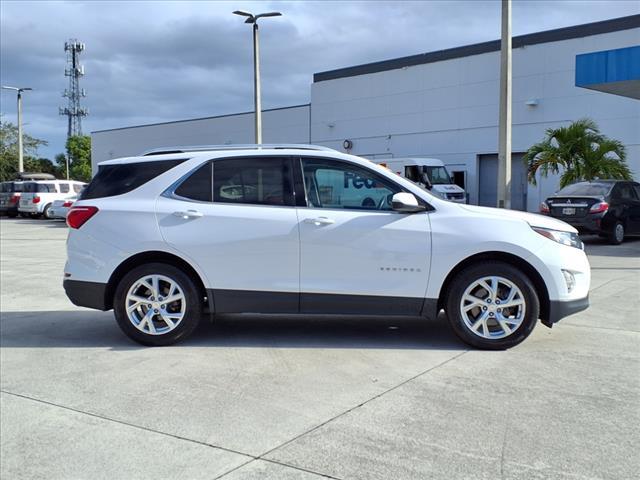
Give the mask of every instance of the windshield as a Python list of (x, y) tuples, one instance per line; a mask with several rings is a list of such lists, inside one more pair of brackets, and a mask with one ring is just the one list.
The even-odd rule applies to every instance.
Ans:
[(451, 179), (445, 167), (441, 166), (434, 167), (428, 166), (423, 166), (423, 172), (427, 174), (430, 180), (433, 185), (442, 184), (452, 184)]
[(571, 195), (602, 196), (606, 196), (609, 192), (613, 184), (597, 183), (581, 182), (566, 187), (557, 192), (556, 195)]

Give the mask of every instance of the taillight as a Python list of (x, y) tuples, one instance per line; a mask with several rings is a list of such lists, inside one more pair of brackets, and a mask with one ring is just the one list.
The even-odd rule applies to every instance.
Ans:
[(64, 202), (62, 206), (66, 208), (68, 208), (72, 206), (73, 202), (71, 201), (68, 201)]
[(18, 195), (14, 195), (10, 197), (9, 202), (11, 204), (18, 203), (20, 197)]
[(545, 203), (547, 202), (542, 202), (539, 207), (539, 212), (545, 214), (550, 213), (550, 211), (549, 206)]
[(76, 229), (78, 229), (85, 223), (93, 216), (98, 212), (98, 208), (93, 206), (80, 206), (78, 207), (72, 207), (68, 213), (66, 218), (66, 222), (69, 227)]
[(36, 204), (40, 202), (41, 200), (42, 199), (38, 196), (34, 196), (32, 200), (32, 203)]
[(593, 214), (598, 213), (602, 213), (607, 211), (610, 205), (606, 202), (600, 202), (591, 206), (589, 213)]

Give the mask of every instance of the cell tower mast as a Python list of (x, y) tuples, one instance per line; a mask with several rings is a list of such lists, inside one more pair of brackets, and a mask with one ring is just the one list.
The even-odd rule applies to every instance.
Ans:
[(72, 39), (65, 43), (64, 49), (67, 53), (67, 67), (64, 75), (69, 77), (69, 88), (64, 91), (63, 96), (68, 98), (68, 106), (59, 108), (59, 114), (68, 116), (68, 130), (67, 137), (78, 135), (82, 135), (82, 128), (81, 119), (88, 114), (88, 110), (80, 106), (80, 99), (86, 96), (85, 90), (80, 88), (79, 84), (79, 80), (84, 74), (84, 66), (79, 63), (79, 55), (85, 48), (85, 44), (76, 39)]

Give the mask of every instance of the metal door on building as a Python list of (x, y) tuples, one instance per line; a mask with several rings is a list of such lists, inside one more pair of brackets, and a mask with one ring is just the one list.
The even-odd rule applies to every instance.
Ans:
[[(496, 207), (497, 203), (498, 154), (478, 155), (479, 178), (478, 204), (483, 206)], [(511, 200), (511, 209), (526, 211), (527, 207), (527, 179), (526, 168), (523, 162), (523, 153), (512, 153), (512, 161)]]

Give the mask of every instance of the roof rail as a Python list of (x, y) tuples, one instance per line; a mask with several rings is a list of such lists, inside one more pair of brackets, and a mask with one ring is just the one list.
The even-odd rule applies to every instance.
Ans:
[(248, 150), (253, 149), (257, 150), (268, 149), (294, 149), (320, 151), (336, 151), (328, 147), (315, 145), (303, 144), (234, 144), (230, 145), (213, 145), (191, 146), (181, 146), (157, 148), (145, 151), (140, 156), (160, 155), (167, 154), (193, 152), (215, 151), (228, 150)]

